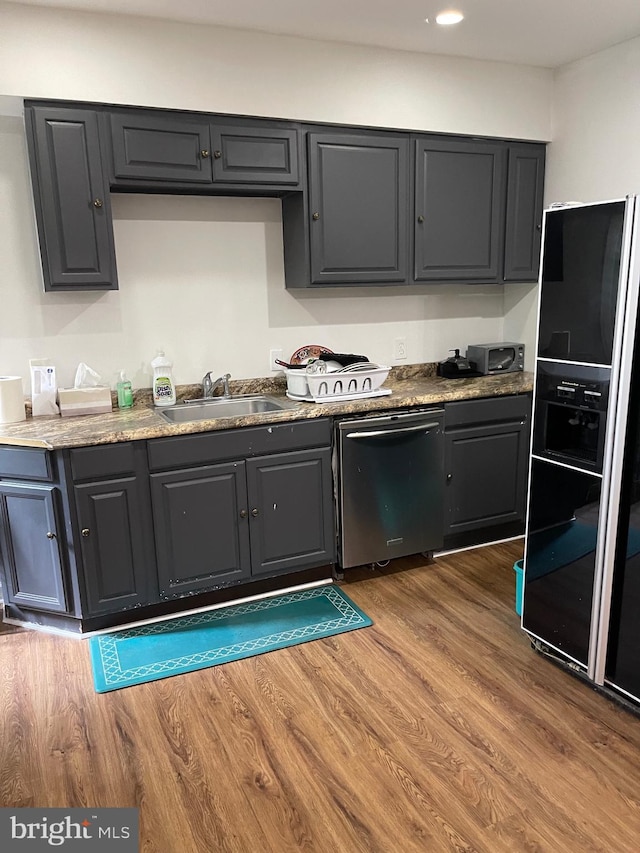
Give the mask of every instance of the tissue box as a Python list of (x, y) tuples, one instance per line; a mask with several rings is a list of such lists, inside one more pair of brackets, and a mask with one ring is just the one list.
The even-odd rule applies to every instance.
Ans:
[(112, 411), (112, 402), (110, 386), (98, 386), (90, 388), (58, 388), (58, 400), (61, 416), (81, 415), (103, 413)]

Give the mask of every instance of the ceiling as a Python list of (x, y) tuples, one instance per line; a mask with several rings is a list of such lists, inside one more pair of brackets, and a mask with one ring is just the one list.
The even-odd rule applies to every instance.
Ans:
[[(174, 0), (12, 0), (16, 4), (159, 18), (166, 20), (208, 24), (353, 44), (370, 45), (417, 52), (499, 61), (554, 68), (640, 35), (640, 2), (636, 0), (320, 0)], [(441, 27), (432, 22), (437, 12), (453, 8), (465, 12), (465, 21), (452, 27)]]

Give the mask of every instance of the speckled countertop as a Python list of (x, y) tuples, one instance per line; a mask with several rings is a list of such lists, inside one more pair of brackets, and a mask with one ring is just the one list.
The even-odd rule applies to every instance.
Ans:
[[(435, 364), (393, 368), (383, 387), (392, 389), (391, 395), (365, 399), (324, 403), (298, 402), (286, 410), (240, 417), (226, 417), (179, 424), (169, 424), (151, 404), (150, 391), (136, 391), (134, 407), (128, 410), (115, 409), (110, 413), (70, 417), (51, 416), (32, 418), (13, 424), (0, 424), (0, 445), (22, 446), (57, 449), (197, 433), (223, 429), (281, 423), (325, 416), (351, 415), (414, 406), (436, 405), (453, 401), (530, 392), (533, 386), (533, 374), (527, 372), (462, 379), (444, 379), (435, 375)], [(286, 383), (283, 377), (231, 382), (232, 394), (266, 393), (285, 398)], [(201, 387), (192, 385), (178, 387), (178, 399), (201, 396)]]

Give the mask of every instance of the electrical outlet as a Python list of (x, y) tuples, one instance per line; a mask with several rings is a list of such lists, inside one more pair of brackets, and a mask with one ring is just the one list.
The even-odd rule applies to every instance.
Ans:
[(394, 342), (394, 359), (398, 361), (407, 359), (407, 345), (405, 337), (397, 337)]
[(283, 369), (282, 366), (276, 363), (276, 359), (283, 360), (283, 349), (272, 348), (274, 349), (270, 349), (269, 362), (269, 371), (279, 371)]

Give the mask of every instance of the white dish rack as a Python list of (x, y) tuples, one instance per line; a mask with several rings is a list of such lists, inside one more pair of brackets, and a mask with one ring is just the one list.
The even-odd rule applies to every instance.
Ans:
[(318, 373), (308, 373), (303, 370), (287, 369), (287, 395), (294, 399), (312, 400), (317, 402), (344, 399), (355, 399), (371, 396), (378, 396), (391, 393), (391, 389), (381, 389), (380, 387), (390, 373), (390, 367), (381, 365), (358, 368), (355, 364), (349, 368), (332, 372)]

